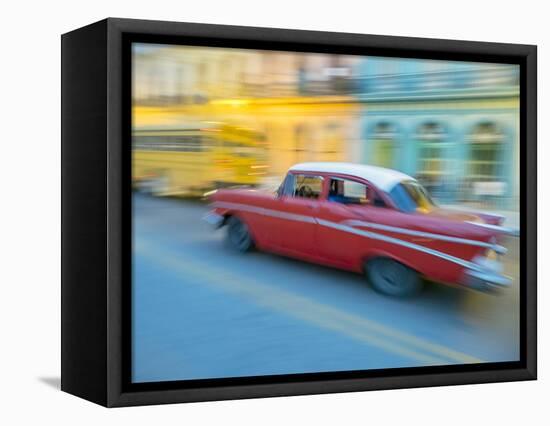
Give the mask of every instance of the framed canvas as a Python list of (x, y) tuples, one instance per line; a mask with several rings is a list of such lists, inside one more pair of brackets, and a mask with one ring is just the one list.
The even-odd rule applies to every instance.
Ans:
[(536, 379), (536, 46), (122, 19), (110, 18), (62, 35), (62, 390), (106, 406), (120, 406), (524, 380)]

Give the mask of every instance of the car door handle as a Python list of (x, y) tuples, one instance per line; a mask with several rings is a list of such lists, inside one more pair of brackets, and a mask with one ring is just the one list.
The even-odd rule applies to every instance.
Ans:
[(313, 204), (307, 204), (307, 207), (312, 210), (316, 210), (318, 206), (317, 206)]

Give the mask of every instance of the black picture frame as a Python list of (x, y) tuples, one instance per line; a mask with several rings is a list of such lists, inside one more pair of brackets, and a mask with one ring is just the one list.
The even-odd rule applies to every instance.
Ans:
[[(62, 35), (62, 382), (62, 390), (108, 407), (198, 401), (451, 385), (536, 379), (537, 203), (536, 199), (537, 135), (537, 46), (525, 45), (384, 36), (109, 18)], [(466, 365), (290, 375), (152, 383), (130, 383), (130, 292), (131, 288), (130, 107), (130, 43), (134, 41), (313, 52), (322, 52), (509, 63), (520, 65), (520, 222), (521, 228), (520, 361)]]

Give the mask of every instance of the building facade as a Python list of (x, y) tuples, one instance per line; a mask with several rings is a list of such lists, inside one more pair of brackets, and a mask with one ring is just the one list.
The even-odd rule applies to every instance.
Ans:
[(234, 49), (203, 48), (188, 46), (136, 46), (134, 50), (133, 98), (134, 102), (134, 125), (140, 128), (198, 126), (202, 123), (215, 122), (247, 127), (265, 135), (270, 175), (277, 179), (284, 175), (290, 166), (302, 161), (349, 161), (355, 151), (351, 146), (357, 146), (359, 141), (359, 101), (354, 97), (356, 80), (352, 74), (361, 58), (355, 56)]
[(358, 67), (358, 98), (361, 103), (361, 148), (358, 161), (400, 170), (419, 179), (441, 203), (472, 203), (497, 208), (518, 210), (519, 191), (519, 68), (512, 65), (480, 64), (459, 62), (378, 58), (365, 58)]
[(453, 204), (471, 204), (500, 209), (518, 210), (519, 190), (519, 68), (513, 65), (304, 53), (207, 48), (187, 46), (137, 46), (134, 51), (133, 95), (135, 110), (143, 126), (195, 126), (212, 121), (250, 128), (265, 135), (270, 173), (277, 178), (290, 166), (301, 161), (348, 161), (377, 165), (399, 170), (418, 178), (439, 202)]

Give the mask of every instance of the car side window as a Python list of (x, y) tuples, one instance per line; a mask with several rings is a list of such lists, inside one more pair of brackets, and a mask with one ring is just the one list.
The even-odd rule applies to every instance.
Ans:
[(368, 194), (369, 194), (367, 185), (363, 183), (348, 179), (332, 177), (330, 181), (328, 199), (328, 201), (337, 202), (344, 204), (359, 204), (361, 205), (369, 203)]
[(315, 176), (302, 174), (295, 174), (294, 177), (294, 185), (292, 193), (292, 196), (301, 198), (318, 199), (322, 192), (323, 182), (323, 178), (319, 176)]
[(277, 192), (279, 197), (280, 196), (293, 196), (294, 193), (295, 177), (292, 173), (288, 173), (283, 182), (279, 188)]

